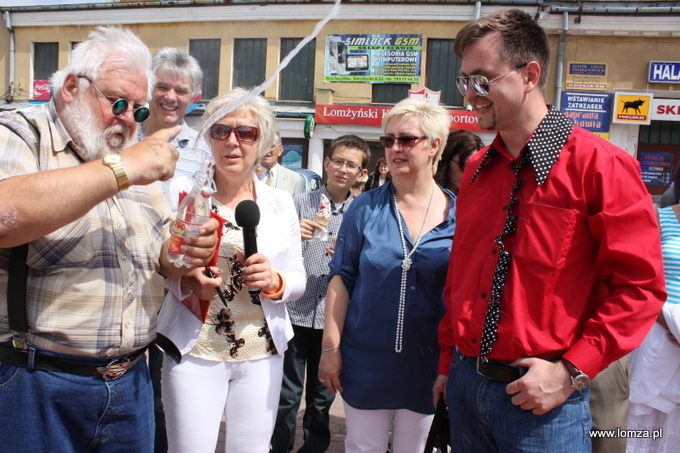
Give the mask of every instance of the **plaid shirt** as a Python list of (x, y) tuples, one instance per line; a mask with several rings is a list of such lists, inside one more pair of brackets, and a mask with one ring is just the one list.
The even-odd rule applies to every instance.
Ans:
[[(342, 221), (344, 212), (348, 209), (353, 199), (351, 195), (338, 207), (331, 201), (332, 213), (328, 227), (329, 238), (326, 242), (314, 238), (302, 241), (302, 253), (306, 270), (307, 282), (304, 295), (296, 301), (291, 301), (286, 304), (293, 324), (295, 325), (317, 329), (323, 329), (325, 300), (328, 283), (329, 263), (332, 257), (325, 249), (332, 246), (332, 239), (336, 237)], [(315, 191), (294, 196), (294, 202), (299, 219), (314, 220), (320, 204), (320, 195), (324, 194), (328, 199), (332, 200), (325, 186)]]
[[(134, 186), (95, 206), (83, 217), (45, 236), (31, 242), (28, 257), (27, 312), (30, 334), (28, 339), (31, 344), (44, 349), (83, 356), (111, 357), (129, 353), (147, 345), (155, 336), (157, 314), (163, 299), (163, 277), (158, 273), (160, 250), (168, 236), (167, 225), (171, 218), (169, 207), (158, 185), (152, 184), (148, 186)], [(51, 102), (25, 113), (41, 133), (39, 167), (35, 155), (22, 139), (5, 127), (0, 127), (0, 179), (46, 170), (76, 166), (82, 163)], [(10, 249), (0, 249), (0, 342), (10, 340), (7, 315), (7, 273)], [(18, 123), (32, 136), (29, 126), (19, 119)]]

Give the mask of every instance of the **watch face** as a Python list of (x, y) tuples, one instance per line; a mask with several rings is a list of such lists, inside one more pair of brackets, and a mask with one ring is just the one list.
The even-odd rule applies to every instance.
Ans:
[(587, 375), (583, 374), (580, 374), (572, 378), (572, 387), (575, 389), (580, 391), (585, 389), (586, 388), (590, 385), (590, 381)]
[(107, 164), (108, 165), (117, 164), (121, 162), (122, 162), (122, 158), (123, 157), (118, 154), (110, 154), (106, 156), (105, 156), (103, 160), (103, 162)]

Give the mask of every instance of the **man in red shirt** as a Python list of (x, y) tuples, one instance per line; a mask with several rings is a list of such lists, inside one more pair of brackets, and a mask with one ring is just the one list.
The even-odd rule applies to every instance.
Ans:
[(551, 53), (545, 31), (527, 14), (518, 10), (503, 10), (467, 24), (455, 39), (455, 54), (463, 60), (457, 85), (474, 111), (482, 128), (499, 131), (493, 143), (471, 158), (463, 176), (457, 207), (457, 224), (445, 292), (447, 313), (440, 326), (441, 355), (438, 381), (434, 388), (435, 401), (445, 392), (450, 411), (453, 451), (471, 452), (512, 451), (534, 452), (589, 451), (591, 419), (588, 404), (590, 379), (640, 344), (657, 316), (666, 297), (658, 231), (652, 201), (641, 180), (637, 161), (622, 149), (574, 125), (556, 109), (545, 104), (544, 95)]

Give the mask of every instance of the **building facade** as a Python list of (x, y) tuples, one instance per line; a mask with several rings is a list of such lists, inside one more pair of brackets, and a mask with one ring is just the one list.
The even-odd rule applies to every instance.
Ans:
[[(286, 146), (285, 164), (309, 168), (321, 174), (324, 154), (330, 140), (348, 132), (364, 137), (374, 148), (375, 159), (383, 152), (377, 147), (382, 113), (408, 94), (436, 99), (452, 111), (453, 127), (477, 130), (488, 144), (494, 132), (480, 131), (454, 84), (461, 64), (453, 53), (453, 39), (467, 21), (504, 7), (518, 7), (534, 15), (548, 32), (553, 52), (546, 99), (569, 113), (574, 121), (604, 136), (640, 159), (650, 192), (660, 195), (680, 160), (680, 8), (676, 2), (528, 1), (359, 1), (343, 1), (336, 16), (304, 47), (263, 93), (277, 110), (277, 126)], [(131, 29), (154, 51), (169, 45), (190, 51), (199, 61), (205, 73), (201, 99), (188, 120), (198, 128), (204, 102), (235, 86), (254, 88), (271, 76), (284, 57), (332, 11), (334, 1), (178, 1), (168, 2), (115, 2), (2, 8), (6, 25), (0, 35), (0, 83), (6, 87), (3, 109), (11, 108), (49, 98), (48, 76), (67, 63), (71, 49), (97, 25), (121, 25)]]

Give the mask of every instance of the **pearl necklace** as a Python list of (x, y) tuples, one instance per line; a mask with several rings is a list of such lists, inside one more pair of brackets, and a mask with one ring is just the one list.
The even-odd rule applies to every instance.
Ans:
[(435, 185), (433, 182), (431, 195), (425, 218), (418, 237), (411, 251), (407, 253), (407, 248), (401, 218), (401, 214), (398, 207), (396, 193), (394, 195), (394, 202), (397, 220), (404, 257), (401, 264), (402, 270), (397, 324), (395, 344), (395, 352), (399, 353), (402, 352), (403, 335), (405, 308), (407, 277), (408, 272), (413, 264), (411, 257), (417, 249), (424, 234), (427, 223), (432, 207), (435, 190)]

